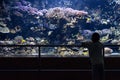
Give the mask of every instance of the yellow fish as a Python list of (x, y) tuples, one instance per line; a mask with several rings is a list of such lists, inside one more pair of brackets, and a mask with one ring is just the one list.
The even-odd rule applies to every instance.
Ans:
[(83, 53), (84, 56), (88, 56), (88, 51), (86, 51), (84, 52)]
[(27, 41), (23, 39), (22, 38), (22, 43), (25, 43)]
[(90, 23), (91, 22), (91, 18), (87, 18), (86, 23)]

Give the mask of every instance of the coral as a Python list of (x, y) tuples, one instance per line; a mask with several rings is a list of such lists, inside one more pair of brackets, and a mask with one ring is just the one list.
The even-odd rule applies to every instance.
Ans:
[(18, 2), (15, 4), (17, 5), (12, 8), (15, 9), (16, 9), (20, 11), (27, 12), (29, 14), (34, 15), (43, 16), (43, 13), (36, 8), (34, 8), (29, 4), (31, 3), (23, 2), (25, 4), (20, 3), (22, 2)]
[(9, 33), (10, 31), (8, 27), (0, 27), (0, 33)]
[(103, 29), (102, 31), (102, 35), (111, 34), (112, 34), (111, 30), (109, 29)]
[(47, 14), (46, 12), (46, 17), (51, 18), (55, 17), (59, 18), (63, 18), (71, 16), (78, 16), (87, 15), (88, 13), (84, 11), (75, 10), (71, 8), (57, 7), (53, 8), (48, 9)]
[(25, 41), (22, 36), (16, 36), (14, 39), (14, 43), (17, 44), (21, 45), (21, 43), (22, 45)]
[(87, 37), (90, 37), (93, 33), (93, 31), (89, 30), (83, 30), (82, 34)]

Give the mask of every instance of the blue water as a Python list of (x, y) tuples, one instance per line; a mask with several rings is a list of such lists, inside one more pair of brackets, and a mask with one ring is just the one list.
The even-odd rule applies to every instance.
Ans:
[[(73, 44), (77, 44), (81, 41), (90, 39), (93, 32), (99, 32), (101, 36), (101, 38), (105, 37), (108, 35), (109, 35), (105, 42), (104, 40), (103, 43), (112, 44), (112, 42), (114, 39), (119, 41), (120, 37), (119, 38), (120, 34), (120, 6), (119, 2), (116, 2), (116, 0), (1, 0), (1, 9), (0, 18), (1, 18), (0, 22), (6, 24), (10, 31), (10, 32), (6, 33), (0, 32), (0, 40), (4, 40), (3, 41), (6, 39), (13, 40), (17, 36), (22, 36), (26, 41), (26, 38), (33, 37), (35, 40), (37, 36), (38, 37), (41, 39), (43, 39), (47, 40), (48, 44), (67, 44), (71, 41), (75, 43)], [(74, 14), (75, 15), (69, 16), (63, 16), (65, 17), (59, 18), (59, 16), (63, 14), (57, 14), (57, 16), (50, 17), (46, 17), (47, 13), (50, 13), (51, 11), (50, 9), (56, 8), (58, 7), (61, 9), (66, 9), (70, 8), (74, 11), (73, 12), (76, 10), (87, 12), (88, 14), (79, 16)], [(78, 36), (82, 37), (85, 39), (78, 40)], [(18, 28), (19, 25), (20, 31), (17, 31), (16, 27)], [(72, 22), (73, 19), (77, 20), (74, 22), (76, 23), (73, 23)], [(73, 24), (71, 25), (66, 25), (71, 22)], [(0, 25), (1, 29), (5, 26), (1, 25)], [(64, 13), (64, 15), (65, 15), (64, 10), (60, 11)], [(45, 12), (45, 8), (47, 11), (49, 12)], [(37, 13), (41, 12), (41, 15)], [(106, 31), (105, 33), (105, 29), (107, 29)], [(15, 31), (16, 32), (11, 32), (13, 31)], [(41, 11), (44, 10), (44, 12)]]

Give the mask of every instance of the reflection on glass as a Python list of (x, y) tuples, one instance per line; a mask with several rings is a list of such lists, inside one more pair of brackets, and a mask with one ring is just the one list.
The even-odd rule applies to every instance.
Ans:
[(44, 57), (75, 57), (84, 56), (88, 56), (88, 49), (86, 48), (80, 47), (82, 48), (76, 47), (41, 47), (41, 56)]
[[(44, 57), (82, 57), (87, 56), (88, 57), (89, 56), (89, 52), (88, 48), (80, 47), (41, 47), (41, 56)], [(120, 46), (114, 46), (110, 45), (112, 46), (105, 46), (104, 49), (105, 57), (109, 56), (108, 57), (116, 56), (120, 56)]]
[(120, 46), (109, 46), (104, 48), (105, 56), (120, 56)]
[(38, 48), (36, 47), (21, 47), (15, 46), (17, 47), (0, 47), (0, 56), (3, 57), (37, 57), (38, 55)]

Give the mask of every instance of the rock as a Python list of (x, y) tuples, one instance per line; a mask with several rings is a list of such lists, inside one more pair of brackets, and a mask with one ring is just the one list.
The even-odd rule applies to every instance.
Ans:
[(115, 39), (110, 42), (114, 45), (117, 45), (119, 41)]
[(9, 33), (10, 31), (8, 27), (0, 27), (0, 32), (3, 33)]
[(104, 48), (104, 53), (107, 54), (111, 54), (113, 51), (111, 48), (107, 47)]

